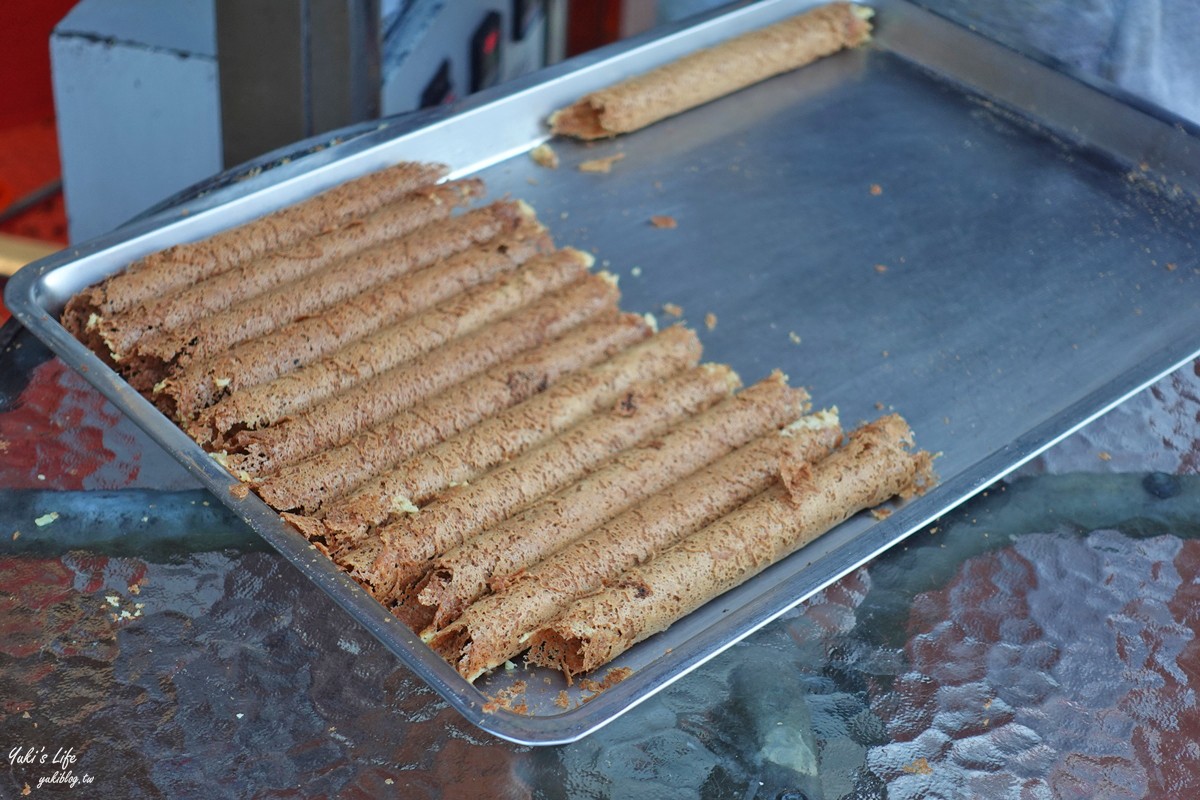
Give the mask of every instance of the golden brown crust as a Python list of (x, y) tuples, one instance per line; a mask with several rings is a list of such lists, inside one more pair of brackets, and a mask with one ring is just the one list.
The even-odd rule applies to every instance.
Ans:
[(111, 316), (128, 311), (140, 304), (176, 291), (264, 254), (296, 244), (306, 238), (341, 227), (373, 212), (415, 190), (435, 183), (448, 173), (446, 165), (404, 162), (380, 171), (349, 181), (307, 200), (197, 242), (177, 245), (149, 255), (99, 285), (80, 293), (68, 303), (63, 315), (63, 325), (81, 339), (87, 336), (88, 322), (92, 315)]
[(553, 133), (590, 140), (631, 132), (779, 74), (802, 67), (822, 57), (865, 42), (870, 36), (869, 10), (847, 3), (833, 3), (691, 54), (642, 75), (592, 93), (549, 117)]
[(622, 452), (593, 473), (436, 559), (429, 567), (415, 600), (414, 619), (426, 618), (435, 631), (452, 622), (472, 602), (484, 593), (490, 580), (499, 579), (532, 566), (598, 524), (752, 440), (797, 418), (807, 408), (808, 394), (802, 389), (789, 387), (778, 373), (695, 417), (684, 420), (653, 442)]
[(370, 527), (384, 522), (397, 502), (422, 503), (455, 482), (470, 481), (497, 464), (519, 456), (586, 419), (588, 415), (610, 407), (638, 383), (662, 379), (699, 363), (701, 346), (693, 331), (674, 326), (608, 361), (573, 376), (545, 392), (480, 423), (410, 459), (327, 508), (324, 521), (338, 536), (356, 540)]
[[(231, 430), (260, 428), (298, 414), (312, 406), (482, 328), (584, 278), (588, 267), (576, 251), (567, 249), (535, 259), (520, 270), (474, 288), (442, 305), (361, 339), (323, 359), (267, 383), (234, 392), (200, 414), (192, 428), (210, 434), (215, 442), (224, 439)], [(593, 293), (603, 290), (593, 279)]]
[(932, 479), (927, 456), (910, 453), (911, 432), (901, 418), (891, 415), (854, 431), (845, 447), (810, 466), (810, 483), (796, 493), (781, 484), (767, 490), (762, 495), (640, 566), (627, 571), (612, 585), (576, 601), (554, 621), (531, 636), (529, 661), (563, 671), (568, 677), (591, 670), (611, 660), (633, 644), (657, 632), (820, 535), (853, 514), (898, 495), (915, 491)]
[(383, 328), (400, 323), (404, 317), (427, 310), (468, 289), (494, 279), (550, 249), (549, 237), (532, 221), (489, 242), (454, 255), (429, 267), (394, 279), (369, 292), (359, 293), (329, 310), (296, 320), (260, 337), (239, 344), (211, 358), (178, 364), (154, 391), (156, 404), (174, 419), (191, 419), (225, 395), (267, 382), (305, 366)]
[(455, 386), (416, 407), (402, 412), (362, 433), (345, 444), (286, 467), (254, 484), (259, 495), (277, 510), (301, 508), (310, 513), (325, 503), (339, 498), (367, 480), (385, 473), (406, 459), (495, 414), (549, 388), (571, 372), (598, 363), (650, 335), (643, 318), (628, 313), (613, 320), (601, 320), (587, 324), (487, 372)]
[(491, 582), (494, 594), (481, 598), (430, 641), (430, 645), (470, 681), (526, 649), (526, 636), (550, 620), (571, 601), (618, 577), (621, 573), (730, 512), (775, 482), (777, 462), (818, 460), (836, 446), (842, 435), (835, 416), (823, 412), (783, 431), (761, 437), (638, 504), (531, 568), (508, 576), (496, 576)]
[(737, 384), (736, 376), (728, 366), (706, 364), (652, 386), (642, 388), (630, 393), (637, 410), (628, 414), (620, 403), (613, 411), (589, 419), (550, 442), (492, 470), (477, 481), (450, 489), (416, 514), (408, 514), (376, 531), (384, 549), (375, 562), (375, 572), (388, 575), (397, 589), (405, 588), (419, 577), (423, 564), (503, 519), (520, 507), (536, 500), (580, 478), (604, 460), (648, 437), (659, 435), (671, 425), (712, 405), (731, 393)]

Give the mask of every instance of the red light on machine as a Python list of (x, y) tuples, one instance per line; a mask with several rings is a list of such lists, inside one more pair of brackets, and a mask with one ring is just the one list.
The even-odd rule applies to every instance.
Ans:
[(499, 83), (501, 73), (502, 27), (502, 16), (493, 10), (487, 14), (472, 36), (470, 60), (471, 66), (471, 81), (470, 88), (472, 93)]

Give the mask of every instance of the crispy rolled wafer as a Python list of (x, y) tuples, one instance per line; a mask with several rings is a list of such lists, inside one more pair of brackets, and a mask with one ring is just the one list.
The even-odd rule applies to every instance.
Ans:
[(162, 378), (171, 362), (208, 358), (237, 344), (267, 333), (292, 321), (320, 312), (389, 280), (422, 268), (514, 229), (528, 212), (518, 203), (503, 202), (494, 204), (419, 230), (384, 247), (372, 248), (339, 263), (337, 269), (329, 269), (243, 301), (216, 315), (178, 329), (148, 335), (139, 341), (129, 367), (129, 372)]
[(494, 593), (481, 598), (431, 640), (430, 645), (470, 681), (526, 649), (528, 634), (554, 618), (569, 602), (599, 588), (660, 551), (734, 510), (777, 480), (781, 462), (800, 464), (820, 459), (836, 447), (842, 435), (835, 412), (820, 412), (758, 439), (653, 496), (527, 570), (490, 582)]
[(434, 560), (413, 592), (407, 615), (398, 612), (410, 627), (440, 629), (458, 617), (466, 606), (484, 593), (491, 577), (511, 574), (537, 563), (596, 525), (746, 443), (797, 418), (806, 410), (809, 395), (802, 389), (789, 387), (782, 373), (776, 374), (693, 418), (684, 420), (654, 443), (627, 451), (584, 478)]
[(282, 423), (260, 431), (243, 431), (233, 441), (238, 450), (255, 442), (269, 449), (280, 460), (304, 458), (322, 449), (344, 443), (359, 432), (429, 398), (443, 390), (538, 345), (562, 335), (569, 330), (594, 318), (616, 315), (617, 290), (610, 276), (602, 274), (589, 276), (510, 317), (438, 349), (417, 360), (381, 374)]
[(602, 665), (641, 640), (667, 628), (670, 624), (829, 530), (853, 514), (895, 496), (919, 492), (932, 478), (930, 454), (910, 452), (911, 432), (902, 419), (891, 415), (852, 432), (846, 447), (797, 471), (801, 479), (791, 488), (778, 483), (748, 503), (647, 562), (624, 573), (615, 584), (574, 602), (561, 616), (531, 636), (530, 662), (560, 669), (568, 678)]
[(130, 352), (142, 337), (154, 331), (169, 331), (211, 315), (284, 284), (304, 278), (368, 248), (390, 247), (392, 240), (406, 235), (423, 226), (445, 221), (455, 208), (484, 193), (482, 181), (466, 180), (423, 188), (365, 217), (358, 222), (249, 261), (155, 301), (148, 301), (124, 314), (100, 317), (97, 323), (99, 336), (117, 361)]
[(519, 271), (472, 289), (447, 303), (356, 342), (315, 363), (264, 384), (233, 393), (200, 414), (197, 426), (210, 427), (221, 436), (235, 427), (258, 428), (297, 413), (344, 390), (427, 353), (451, 340), (464, 336), (584, 277), (591, 262), (589, 255), (568, 249), (538, 258)]
[(638, 383), (661, 379), (698, 363), (702, 349), (694, 332), (676, 325), (606, 362), (574, 376), (523, 403), (489, 418), (406, 462), (324, 509), (324, 522), (332, 536), (355, 542), (370, 527), (384, 522), (392, 512), (426, 500), (455, 482), (469, 481), (503, 461), (519, 455), (576, 425), (589, 415), (608, 408)]
[(306, 238), (340, 227), (395, 201), (418, 188), (436, 183), (449, 171), (445, 165), (404, 162), (380, 171), (349, 181), (304, 201), (197, 242), (177, 245), (149, 255), (97, 286), (77, 295), (68, 303), (63, 315), (63, 324), (79, 338), (84, 337), (88, 321), (94, 316), (109, 317), (129, 310), (146, 301), (163, 296), (274, 250), (294, 245)]
[(481, 246), (454, 255), (440, 263), (396, 279), (369, 292), (364, 292), (321, 314), (297, 320), (259, 338), (244, 342), (210, 359), (176, 367), (172, 374), (161, 382), (154, 401), (173, 418), (190, 419), (223, 396), (271, 380), (305, 366), (351, 342), (398, 322), (406, 316), (431, 308), (457, 294), (508, 272), (549, 248), (549, 237), (532, 221), (511, 235), (501, 236)]
[(551, 115), (549, 121), (553, 133), (585, 139), (598, 139), (634, 131), (786, 71), (791, 71), (844, 48), (857, 46), (869, 38), (871, 9), (846, 3), (833, 3), (683, 57), (647, 73), (590, 94)]
[(303, 462), (288, 466), (253, 485), (261, 497), (278, 511), (299, 508), (311, 513), (324, 502), (339, 497), (372, 476), (383, 473), (414, 454), (449, 437), (489, 415), (528, 399), (573, 371), (598, 363), (650, 335), (651, 328), (641, 316), (627, 313), (613, 320), (601, 320), (580, 326), (563, 337), (540, 346), (473, 379), (467, 380), (415, 407), (405, 411), (364, 432), (342, 446), (316, 454)]
[[(660, 434), (675, 423), (719, 401), (735, 389), (739, 379), (727, 365), (704, 364), (642, 391), (629, 392), (610, 413), (593, 417), (546, 444), (492, 470), (473, 483), (455, 487), (415, 514), (408, 514), (376, 531), (383, 548), (375, 564), (375, 573), (392, 577), (394, 590), (404, 589), (419, 577), (424, 563), (502, 520), (517, 509), (571, 483), (612, 456), (646, 438)], [(378, 577), (373, 582), (378, 589), (385, 583)]]

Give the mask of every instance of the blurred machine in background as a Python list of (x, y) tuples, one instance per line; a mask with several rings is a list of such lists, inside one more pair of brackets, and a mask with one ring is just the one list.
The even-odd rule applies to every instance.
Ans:
[(220, 171), (286, 145), (357, 122), (448, 102), (562, 59), (565, 49), (567, 0), (172, 0), (82, 0), (57, 24), (50, 42), (61, 159), (71, 240), (78, 241), (109, 231), (162, 199)]

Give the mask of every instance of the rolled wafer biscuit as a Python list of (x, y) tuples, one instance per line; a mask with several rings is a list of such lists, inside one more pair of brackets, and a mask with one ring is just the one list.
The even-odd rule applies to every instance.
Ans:
[(818, 462), (796, 469), (791, 487), (779, 484), (641, 566), (628, 570), (611, 586), (574, 602), (561, 616), (531, 636), (528, 659), (534, 664), (556, 668), (569, 677), (597, 668), (641, 640), (667, 628), (670, 624), (809, 542), (857, 512), (896, 496), (919, 492), (932, 478), (930, 455), (910, 452), (911, 432), (903, 420), (893, 414), (852, 432), (846, 446)]
[(421, 356), (450, 341), (473, 332), (583, 278), (591, 262), (590, 256), (570, 248), (537, 258), (518, 271), (472, 289), (442, 305), (358, 341), (314, 363), (269, 382), (234, 393), (199, 414), (196, 427), (223, 435), (235, 427), (258, 428), (295, 414), (338, 393)]
[(797, 464), (815, 461), (830, 453), (842, 437), (835, 412), (821, 412), (798, 420), (781, 431), (763, 436), (628, 510), (528, 570), (490, 581), (494, 594), (483, 596), (432, 638), (429, 644), (470, 682), (525, 650), (529, 634), (555, 617), (571, 601), (597, 589), (676, 542), (722, 517), (777, 481), (781, 463)]
[(560, 338), (540, 346), (477, 377), (457, 385), (361, 433), (347, 443), (285, 468), (253, 484), (259, 495), (276, 510), (302, 509), (310, 513), (329, 500), (338, 498), (371, 477), (387, 471), (400, 462), (492, 414), (523, 401), (555, 383), (570, 372), (598, 363), (650, 335), (650, 327), (640, 315), (626, 314), (611, 320), (600, 320), (580, 326)]
[(551, 115), (549, 122), (553, 133), (591, 140), (631, 132), (779, 74), (790, 71), (848, 47), (853, 47), (869, 40), (871, 8), (845, 3), (833, 3), (688, 55), (649, 72), (588, 95)]
[(616, 315), (617, 290), (610, 275), (589, 275), (568, 287), (484, 329), (439, 348), (414, 361), (385, 372), (288, 420), (260, 431), (241, 431), (232, 444), (239, 450), (254, 443), (270, 449), (275, 459), (290, 463), (324, 449), (344, 443), (358, 433), (524, 351), (565, 334), (569, 330), (592, 319)]
[(398, 508), (410, 507), (429, 498), (454, 483), (472, 480), (506, 459), (512, 459), (572, 427), (591, 414), (609, 408), (637, 383), (658, 380), (698, 364), (701, 346), (693, 331), (676, 325), (608, 361), (576, 375), (521, 404), (491, 417), (417, 456), (365, 485), (354, 493), (325, 507), (324, 523), (332, 537), (356, 541), (369, 527), (383, 523)]
[(146, 334), (173, 330), (287, 283), (301, 279), (368, 248), (385, 246), (423, 226), (445, 221), (454, 209), (483, 194), (485, 188), (480, 180), (467, 180), (425, 187), (363, 218), (358, 222), (251, 260), (157, 300), (149, 301), (126, 313), (99, 317), (96, 325), (100, 338), (119, 363)]
[(624, 452), (584, 478), (434, 560), (415, 588), (405, 616), (403, 609), (397, 614), (416, 630), (432, 625), (430, 633), (451, 623), (468, 605), (484, 593), (491, 577), (511, 574), (537, 563), (600, 523), (750, 441), (799, 417), (808, 407), (808, 394), (802, 389), (789, 387), (784, 376), (779, 372), (697, 416), (679, 423), (655, 442)]
[(425, 563), (492, 526), (521, 507), (574, 482), (608, 458), (648, 437), (659, 435), (673, 424), (706, 408), (732, 393), (740, 381), (728, 365), (705, 364), (643, 390), (630, 391), (611, 412), (593, 417), (546, 444), (492, 470), (471, 484), (456, 486), (414, 514), (406, 514), (375, 532), (383, 548), (374, 565), (373, 585), (379, 590), (390, 582), (394, 593), (405, 589), (420, 576)]
[[(336, 269), (329, 269), (243, 301), (216, 315), (178, 329), (148, 335), (139, 341), (126, 371), (132, 384), (142, 389), (148, 378), (161, 380), (172, 363), (208, 358), (237, 344), (265, 334), (300, 318), (320, 312), (396, 277), (418, 270), (515, 228), (526, 213), (519, 203), (502, 202), (469, 212), (433, 226), (427, 226), (385, 247), (371, 248), (339, 263)], [(139, 373), (145, 376), (140, 384), (136, 379)]]
[(448, 173), (446, 165), (404, 162), (377, 172), (349, 181), (306, 200), (200, 241), (177, 245), (148, 255), (102, 283), (75, 296), (64, 309), (63, 324), (79, 338), (85, 338), (88, 321), (94, 316), (108, 317), (130, 310), (146, 301), (161, 297), (272, 251), (293, 245), (309, 237), (340, 227), (395, 201), (421, 187), (435, 183)]
[(352, 342), (434, 306), (465, 290), (493, 279), (550, 249), (550, 239), (536, 223), (530, 222), (514, 232), (452, 256), (428, 268), (395, 279), (371, 291), (359, 294), (323, 313), (297, 320), (261, 337), (241, 343), (212, 358), (192, 363), (175, 365), (170, 375), (157, 386), (155, 401), (173, 419), (191, 419), (222, 396), (269, 381), (307, 365)]

